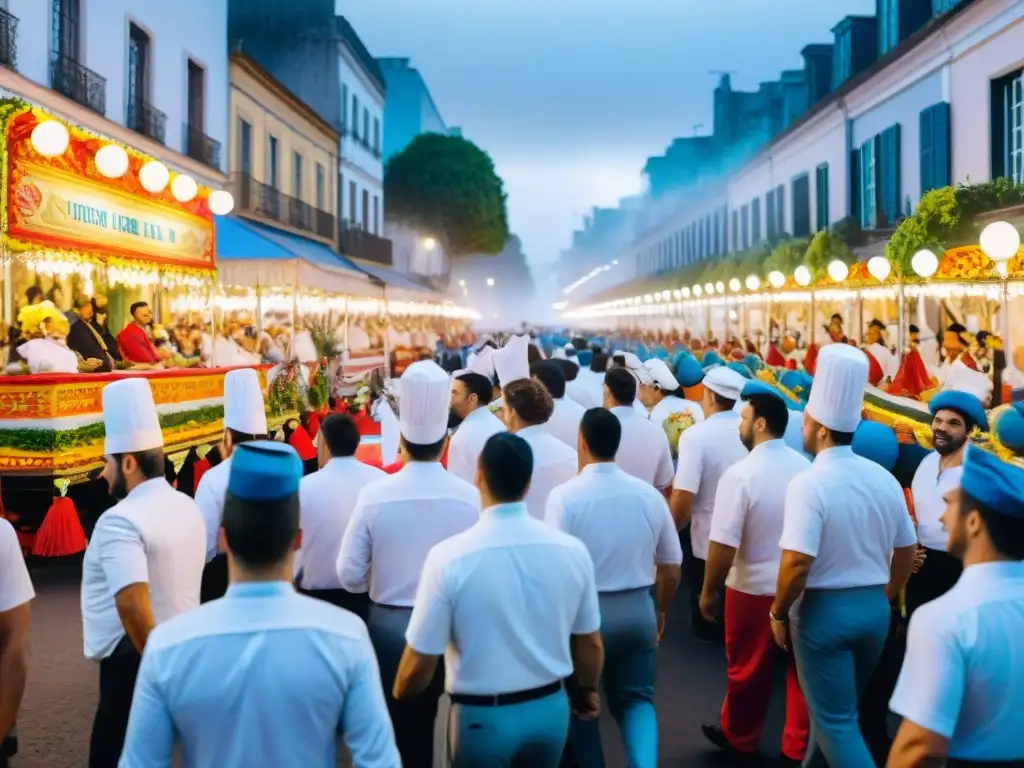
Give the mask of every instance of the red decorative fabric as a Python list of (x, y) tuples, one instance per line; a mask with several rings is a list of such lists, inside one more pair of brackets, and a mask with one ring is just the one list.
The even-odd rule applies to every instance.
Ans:
[(36, 535), (32, 551), (34, 555), (45, 557), (59, 557), (77, 554), (85, 550), (87, 544), (86, 537), (73, 501), (66, 497), (57, 497), (53, 501)]
[(301, 427), (294, 430), (288, 440), (288, 444), (292, 446), (302, 461), (307, 461), (316, 457), (317, 453), (316, 448), (307, 431)]
[(210, 462), (205, 458), (200, 458), (193, 464), (194, 480), (194, 485), (192, 495), (194, 496), (197, 490), (202, 477), (211, 467)]
[(869, 362), (869, 373), (868, 378), (869, 384), (877, 387), (883, 378), (884, 376), (884, 372), (880, 364), (870, 351), (864, 351)]
[(917, 348), (912, 348), (902, 359), (899, 370), (888, 388), (888, 392), (897, 396), (919, 399), (922, 393), (930, 389), (934, 386), (928, 373), (927, 368)]
[(810, 344), (804, 359), (804, 369), (809, 375), (814, 376), (816, 369), (816, 363), (819, 352), (819, 347), (815, 344)]
[(770, 344), (765, 363), (770, 366), (777, 367), (783, 367), (786, 363), (786, 358), (781, 353), (775, 344)]

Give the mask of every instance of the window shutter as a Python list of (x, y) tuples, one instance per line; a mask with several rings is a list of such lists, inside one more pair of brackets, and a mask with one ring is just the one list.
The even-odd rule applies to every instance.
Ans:
[(929, 191), (940, 186), (935, 177), (936, 169), (936, 151), (933, 143), (935, 131), (934, 126), (936, 115), (934, 106), (920, 111), (920, 136), (919, 140), (920, 146), (920, 191), (922, 196)]
[(850, 159), (848, 165), (849, 170), (848, 207), (848, 211), (850, 218), (857, 222), (861, 223), (861, 188), (860, 179), (862, 178), (861, 169), (861, 152), (857, 149), (853, 149), (850, 154)]
[(901, 136), (900, 125), (896, 124), (882, 133), (881, 138), (881, 163), (876, 163), (880, 174), (882, 211), (884, 215), (884, 222), (880, 219), (880, 224), (890, 227), (894, 227), (901, 213), (900, 166), (900, 143)]
[(861, 223), (862, 229), (871, 230), (875, 229), (875, 221), (871, 220), (872, 208), (871, 202), (868, 197), (869, 192), (868, 187), (868, 183), (870, 168), (870, 159), (872, 152), (872, 148), (868, 145), (876, 139), (871, 139), (863, 145), (860, 151), (860, 181), (858, 193), (861, 197)]
[(932, 177), (935, 188), (951, 185), (951, 107), (949, 103), (944, 102), (933, 106), (932, 129), (933, 129), (932, 138), (933, 166)]
[(775, 193), (773, 189), (766, 194), (766, 216), (767, 240), (774, 240), (776, 234), (775, 229), (776, 222), (775, 205)]

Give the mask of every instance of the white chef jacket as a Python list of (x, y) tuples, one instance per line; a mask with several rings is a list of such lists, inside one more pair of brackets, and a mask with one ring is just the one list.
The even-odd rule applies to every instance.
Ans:
[(604, 401), (593, 397), (593, 387), (588, 386), (589, 377), (585, 375), (592, 373), (587, 369), (580, 369), (576, 379), (566, 382), (566, 397), (574, 401), (586, 409), (594, 407), (600, 407)]
[(918, 523), (918, 537), (921, 544), (928, 548), (945, 552), (947, 548), (947, 533), (940, 519), (947, 506), (942, 496), (953, 488), (958, 487), (963, 470), (962, 466), (953, 466), (939, 472), (940, 456), (934, 451), (924, 457), (915, 472), (911, 485), (914, 510)]
[(307, 590), (337, 589), (341, 587), (337, 572), (337, 562), (343, 536), (353, 512), (360, 491), (370, 483), (387, 477), (387, 472), (364, 463), (353, 457), (332, 458), (322, 469), (300, 480), (300, 527), (302, 534), (301, 546), (294, 558), (294, 571), (297, 577), (301, 571), (300, 587)]
[(672, 483), (673, 473), (671, 450), (667, 436), (662, 426), (638, 415), (635, 410), (629, 406), (617, 406), (610, 411), (619, 419), (622, 431), (619, 448), (616, 454), (616, 464), (627, 473), (659, 489), (665, 488)]
[(890, 705), (892, 712), (949, 740), (948, 757), (977, 762), (1024, 760), (1024, 743), (1020, 716), (1024, 708), (1024, 647), (1018, 639), (1024, 636), (1024, 562), (995, 562), (968, 566), (950, 591), (915, 610), (909, 625), (906, 655)]
[(599, 592), (611, 592), (648, 587), (655, 582), (652, 565), (681, 565), (683, 557), (678, 535), (667, 501), (661, 493), (649, 484), (628, 474), (613, 463), (590, 464), (577, 476), (552, 491), (546, 507), (546, 522), (583, 541), (594, 562), (596, 586)]
[(548, 496), (554, 488), (576, 476), (579, 469), (577, 452), (546, 431), (544, 424), (525, 427), (517, 434), (528, 443), (533, 453), (533, 472), (525, 501), (531, 515), (540, 520), (544, 519)]
[(431, 547), (474, 524), (479, 519), (480, 495), (476, 488), (448, 472), (437, 462), (410, 462), (397, 473), (367, 485), (360, 493), (343, 538), (336, 565), (339, 580), (343, 589), (353, 593), (367, 593), (374, 603), (398, 607), (412, 607), (424, 561)]
[(461, 423), (450, 440), (447, 463), (447, 471), (469, 483), (474, 483), (480, 454), (488, 439), (495, 434), (506, 431), (504, 423), (485, 406), (481, 406), (469, 414)]
[(231, 456), (205, 472), (202, 476), (196, 489), (195, 503), (200, 513), (204, 525), (206, 538), (206, 562), (211, 561), (218, 553), (219, 532), (223, 521), (223, 513), (230, 473)]
[(856, 455), (850, 446), (830, 448), (817, 454), (810, 468), (793, 478), (787, 491), (783, 530), (780, 542), (781, 549), (803, 553), (814, 558), (806, 582), (806, 589), (845, 589), (888, 584), (893, 549), (911, 546), (917, 542), (917, 536), (902, 489), (892, 474), (871, 460)]
[(14, 609), (32, 600), (35, 596), (33, 587), (15, 530), (6, 519), (0, 518), (0, 613)]
[(788, 447), (781, 438), (758, 444), (746, 457), (727, 469), (718, 482), (709, 540), (738, 550), (726, 581), (726, 587), (750, 595), (774, 595), (781, 555), (778, 543), (782, 532), (787, 488), (793, 477), (810, 467), (811, 463), (801, 454)]
[(580, 423), (586, 410), (571, 398), (554, 399), (554, 412), (544, 427), (549, 433), (573, 449), (577, 449)]
[(740, 440), (738, 431), (740, 419), (736, 411), (722, 411), (714, 414), (701, 423), (689, 428), (681, 434), (678, 445), (678, 459), (673, 488), (695, 494), (691, 510), (691, 541), (694, 557), (700, 560), (706, 560), (716, 495), (722, 475), (732, 466), (748, 456), (747, 450)]
[(688, 411), (692, 414), (695, 424), (703, 422), (705, 417), (702, 407), (699, 403), (672, 395), (668, 395), (650, 410), (649, 420), (662, 429), (665, 421), (672, 415), (679, 412)]
[(148, 583), (154, 620), (157, 625), (198, 606), (206, 546), (206, 538), (202, 519), (194, 501), (186, 495), (173, 489), (164, 478), (149, 479), (135, 487), (124, 499), (99, 517), (84, 556), (81, 598), (85, 657), (99, 661), (109, 656), (126, 634), (116, 609), (115, 596), (126, 587), (139, 583)]
[(485, 510), (473, 527), (436, 545), (428, 555), (406, 635), (407, 644), (422, 655), (445, 655), (446, 690), (466, 694), (498, 694), (529, 690), (561, 680), (573, 673), (569, 636), (598, 632), (601, 624), (592, 559), (580, 541), (533, 518), (523, 503), (498, 505)]

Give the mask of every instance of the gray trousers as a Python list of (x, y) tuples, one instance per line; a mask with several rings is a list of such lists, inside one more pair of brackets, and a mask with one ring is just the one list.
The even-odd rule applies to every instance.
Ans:
[(890, 609), (883, 585), (851, 589), (806, 591), (794, 607), (791, 629), (798, 673), (807, 703), (811, 724), (809, 745), (803, 765), (807, 768), (872, 768), (875, 763), (860, 731), (858, 701), (867, 686), (881, 656), (890, 625)]

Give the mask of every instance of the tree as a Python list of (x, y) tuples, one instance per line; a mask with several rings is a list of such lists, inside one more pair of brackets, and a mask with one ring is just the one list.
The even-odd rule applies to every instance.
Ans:
[(505, 247), (509, 234), (505, 191), (489, 155), (471, 142), (461, 137), (428, 133), (419, 135), (403, 151), (390, 158), (385, 170), (384, 186), (387, 217), (417, 229), (425, 235), (435, 238), (450, 256), (499, 253)]

